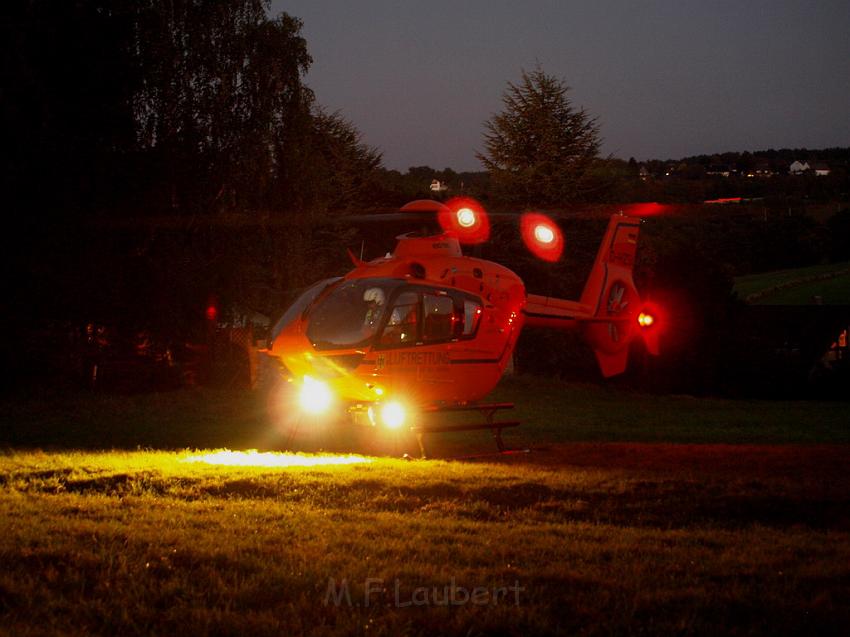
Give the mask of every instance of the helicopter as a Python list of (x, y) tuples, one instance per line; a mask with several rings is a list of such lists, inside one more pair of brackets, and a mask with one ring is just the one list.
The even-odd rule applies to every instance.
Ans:
[[(418, 200), (404, 205), (397, 215), (433, 215), (439, 223), (439, 233), (414, 232), (398, 236), (394, 251), (368, 262), (348, 251), (354, 268), (344, 276), (321, 280), (303, 292), (273, 327), (268, 354), (279, 361), (297, 387), (299, 409), (313, 416), (340, 409), (356, 424), (398, 430), (406, 428), (421, 434), (412, 423), (416, 413), (450, 410), (477, 409), (486, 416), (486, 423), (454, 428), (491, 428), (502, 451), (501, 428), (520, 423), (494, 423), (493, 412), (513, 405), (481, 403), (503, 376), (524, 325), (580, 331), (591, 345), (603, 376), (612, 376), (625, 372), (631, 340), (642, 336), (649, 354), (659, 354), (659, 326), (656, 309), (640, 299), (632, 278), (641, 219), (618, 213), (611, 217), (580, 299), (569, 300), (527, 293), (522, 278), (500, 263), (464, 255), (461, 246), (481, 244), (489, 238), (489, 216), (482, 206), (468, 197), (446, 201)], [(529, 212), (519, 216), (522, 239), (535, 256), (552, 263), (559, 259), (565, 244), (559, 226), (545, 214)]]

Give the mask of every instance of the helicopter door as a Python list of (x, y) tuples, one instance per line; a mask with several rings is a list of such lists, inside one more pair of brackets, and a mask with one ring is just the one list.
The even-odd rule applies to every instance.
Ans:
[(462, 319), (454, 298), (445, 291), (420, 289), (401, 291), (396, 298), (378, 341), (378, 349), (390, 350), (379, 357), (393, 378), (397, 387), (406, 387), (405, 391), (414, 391), (428, 385), (451, 382), (449, 370), (451, 357), (450, 350), (457, 338)]

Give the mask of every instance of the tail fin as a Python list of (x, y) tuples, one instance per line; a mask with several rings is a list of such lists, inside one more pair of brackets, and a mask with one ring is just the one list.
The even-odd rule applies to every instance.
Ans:
[(598, 315), (602, 308), (604, 293), (609, 289), (611, 281), (618, 280), (629, 283), (633, 291), (632, 270), (634, 265), (640, 226), (640, 219), (617, 214), (612, 217), (599, 248), (594, 264), (580, 299), (583, 305), (595, 308), (594, 315)]
[(579, 302), (529, 294), (524, 312), (526, 325), (563, 329), (580, 328), (595, 352), (602, 374), (607, 377), (623, 373), (627, 367), (629, 344), (639, 332), (643, 336), (649, 353), (658, 354), (658, 325), (657, 312), (643, 303), (635, 287), (632, 273), (634, 265), (640, 225), (639, 219), (618, 214), (611, 218)]
[(641, 220), (619, 214), (612, 216), (579, 303), (590, 309), (591, 319), (583, 325), (583, 330), (594, 351), (604, 377), (611, 376), (625, 372), (628, 356), (628, 347), (638, 328), (637, 318), (641, 302), (633, 281), (632, 273), (634, 264)]

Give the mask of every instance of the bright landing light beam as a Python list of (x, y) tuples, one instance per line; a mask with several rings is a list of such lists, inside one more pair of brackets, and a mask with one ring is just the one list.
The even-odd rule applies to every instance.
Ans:
[(299, 397), (299, 401), (302, 409), (307, 412), (313, 414), (320, 414), (327, 411), (333, 399), (333, 395), (330, 389), (326, 383), (314, 379), (305, 375)]
[(371, 463), (372, 459), (363, 456), (351, 455), (311, 455), (275, 452), (260, 452), (255, 449), (243, 451), (233, 451), (224, 449), (219, 451), (203, 454), (188, 456), (182, 459), (181, 462), (192, 463), (198, 463), (222, 466), (247, 467), (306, 467), (344, 465)]
[(406, 417), (404, 406), (401, 403), (393, 401), (384, 405), (381, 411), (382, 420), (385, 426), (390, 429), (398, 429), (404, 424)]

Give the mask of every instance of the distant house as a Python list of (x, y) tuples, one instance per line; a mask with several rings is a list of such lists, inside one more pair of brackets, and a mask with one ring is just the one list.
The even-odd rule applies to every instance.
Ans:
[(729, 177), (734, 171), (730, 166), (723, 164), (713, 164), (715, 165), (710, 165), (706, 171), (706, 175), (712, 176), (716, 176)]
[(639, 178), (643, 181), (647, 181), (651, 176), (650, 172), (649, 171), (645, 165), (641, 165), (639, 169)]
[(822, 162), (815, 162), (811, 164), (811, 169), (816, 176), (827, 176), (831, 173), (829, 166)]
[(746, 173), (746, 177), (751, 178), (760, 178), (771, 177), (775, 174), (767, 160), (760, 160), (753, 165)]
[(803, 174), (811, 169), (808, 162), (801, 162), (796, 160), (789, 166), (789, 174), (794, 175), (799, 175)]
[(430, 185), (430, 190), (436, 193), (445, 192), (449, 189), (447, 184), (436, 179), (433, 179)]

